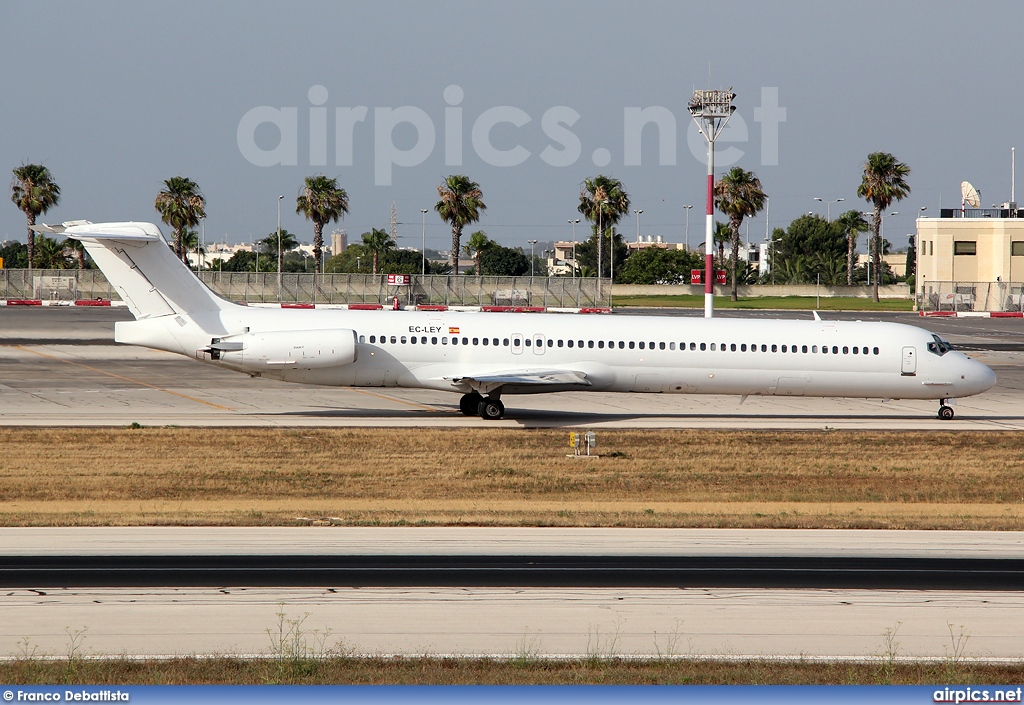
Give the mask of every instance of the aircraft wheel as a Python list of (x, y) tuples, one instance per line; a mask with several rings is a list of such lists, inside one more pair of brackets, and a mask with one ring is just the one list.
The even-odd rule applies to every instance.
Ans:
[(954, 410), (951, 406), (942, 405), (939, 409), (938, 414), (938, 418), (945, 420), (949, 420), (953, 419), (954, 415)]
[(460, 400), (460, 410), (463, 415), (470, 416), (476, 416), (479, 412), (479, 404), (483, 401), (483, 397), (478, 392), (472, 392), (462, 396)]
[(503, 415), (505, 410), (503, 404), (499, 400), (493, 399), (483, 399), (478, 406), (478, 412), (481, 418), (485, 420), (499, 420)]

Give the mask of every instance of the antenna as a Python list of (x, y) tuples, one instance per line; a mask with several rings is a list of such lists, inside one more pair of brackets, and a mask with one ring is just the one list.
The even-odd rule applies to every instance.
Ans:
[(970, 206), (972, 208), (980, 208), (980, 191), (975, 188), (969, 181), (964, 181), (961, 183), (962, 205), (962, 213), (966, 206)]
[(1011, 147), (1011, 200), (1010, 198), (1011, 203), (1016, 203), (1015, 194), (1015, 147)]

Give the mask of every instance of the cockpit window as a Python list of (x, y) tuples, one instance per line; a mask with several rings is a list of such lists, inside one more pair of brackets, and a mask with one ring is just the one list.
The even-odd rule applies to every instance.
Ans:
[(927, 347), (928, 351), (939, 356), (941, 356), (954, 349), (953, 347), (949, 342), (942, 339), (938, 336), (933, 334), (933, 342), (928, 343)]

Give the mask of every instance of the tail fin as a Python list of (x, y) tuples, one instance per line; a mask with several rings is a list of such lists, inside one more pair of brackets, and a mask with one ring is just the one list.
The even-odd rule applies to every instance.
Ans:
[(150, 223), (120, 222), (122, 223), (78, 224), (65, 228), (65, 234), (81, 242), (137, 319), (153, 318), (173, 314), (191, 315), (216, 312), (235, 305), (219, 297), (203, 284), (171, 250), (157, 227)]

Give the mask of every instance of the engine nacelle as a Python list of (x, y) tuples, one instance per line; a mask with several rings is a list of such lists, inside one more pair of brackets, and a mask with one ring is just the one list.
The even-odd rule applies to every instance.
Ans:
[(350, 364), (356, 360), (356, 332), (350, 329), (322, 329), (311, 330), (252, 332), (213, 340), (208, 350), (212, 358), (247, 371), (262, 371), (272, 369), (313, 369), (335, 367)]

